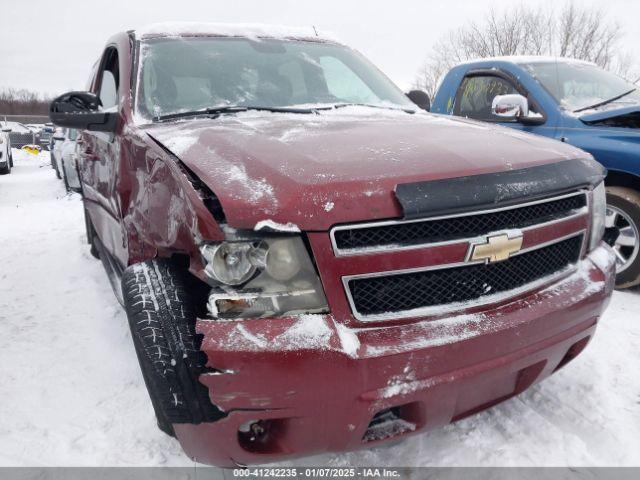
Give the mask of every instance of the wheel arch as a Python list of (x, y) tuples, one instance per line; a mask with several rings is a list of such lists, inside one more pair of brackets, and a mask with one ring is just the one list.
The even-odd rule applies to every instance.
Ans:
[(609, 170), (605, 179), (605, 185), (613, 187), (623, 187), (632, 189), (636, 191), (640, 192), (640, 176), (628, 172), (617, 170)]

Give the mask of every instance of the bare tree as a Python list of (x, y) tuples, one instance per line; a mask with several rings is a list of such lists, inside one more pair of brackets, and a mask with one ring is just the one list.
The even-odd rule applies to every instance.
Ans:
[(553, 7), (533, 7), (523, 4), (502, 11), (490, 10), (480, 22), (470, 22), (452, 31), (436, 42), (431, 52), (417, 73), (413, 85), (424, 90), (431, 96), (435, 95), (442, 76), (454, 65), (470, 59), (514, 55), (548, 55), (570, 57), (590, 61), (630, 78), (637, 67), (630, 56), (620, 50), (621, 30), (617, 23), (608, 21), (601, 10), (579, 8), (572, 3), (566, 3), (558, 13)]
[(50, 99), (43, 96), (35, 92), (24, 89), (7, 88), (0, 91), (0, 114), (11, 115), (46, 115), (48, 112)]
[(593, 62), (604, 68), (610, 67), (615, 57), (615, 52), (620, 36), (620, 26), (616, 23), (607, 24), (603, 21), (604, 15), (600, 10), (580, 10), (572, 3), (567, 5), (561, 13), (558, 22), (558, 39), (559, 43), (557, 52), (558, 56), (577, 58)]

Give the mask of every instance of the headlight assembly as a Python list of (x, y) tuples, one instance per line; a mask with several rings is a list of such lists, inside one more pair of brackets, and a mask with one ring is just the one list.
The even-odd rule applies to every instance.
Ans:
[(206, 263), (205, 274), (209, 277), (212, 287), (208, 302), (208, 310), (211, 317), (226, 319), (249, 318), (305, 313), (317, 313), (329, 311), (320, 281), (301, 237), (291, 236), (242, 241), (225, 242), (202, 246), (201, 252)]
[(605, 230), (606, 202), (606, 192), (604, 182), (602, 182), (591, 192), (591, 220), (590, 235), (589, 250), (592, 250), (599, 245), (603, 237)]
[(258, 248), (251, 243), (229, 243), (225, 242), (214, 245), (207, 245), (201, 248), (201, 252), (204, 258), (207, 262), (205, 272), (209, 278), (222, 284), (235, 286), (244, 283), (251, 278), (256, 271), (259, 265), (254, 260), (254, 252)]

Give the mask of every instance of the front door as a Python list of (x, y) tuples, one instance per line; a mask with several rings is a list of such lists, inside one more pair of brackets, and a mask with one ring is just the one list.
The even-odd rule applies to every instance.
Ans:
[[(117, 191), (119, 176), (119, 140), (116, 134), (110, 133), (84, 131), (82, 137), (83, 144), (81, 147), (83, 192), (87, 209), (97, 233), (104, 247), (122, 266), (126, 266), (128, 257), (122, 220), (122, 212)], [(97, 93), (102, 103), (102, 110), (120, 111), (120, 80), (119, 56), (116, 46), (106, 48), (101, 61), (92, 90)]]

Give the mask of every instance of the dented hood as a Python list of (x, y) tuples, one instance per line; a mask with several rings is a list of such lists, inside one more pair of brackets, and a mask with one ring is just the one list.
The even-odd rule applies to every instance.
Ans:
[(423, 113), (412, 114), (382, 110), (347, 108), (318, 114), (287, 114), (252, 112), (149, 126), (147, 132), (184, 162), (219, 198), (229, 226), (253, 230), (259, 222), (270, 221), (280, 224), (293, 224), (302, 230), (326, 230), (334, 224), (402, 216), (402, 209), (394, 193), (396, 185), (517, 169), (589, 156), (580, 150), (551, 140), (520, 133), (510, 129), (459, 119)]

